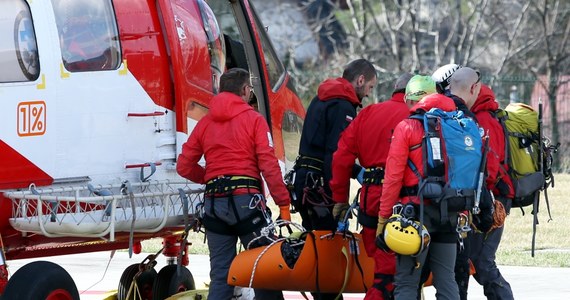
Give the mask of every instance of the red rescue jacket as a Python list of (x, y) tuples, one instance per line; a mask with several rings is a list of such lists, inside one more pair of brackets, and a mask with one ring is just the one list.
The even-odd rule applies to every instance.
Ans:
[[(421, 145), (424, 134), (423, 124), (417, 120), (413, 119), (405, 119), (397, 125), (394, 131), (386, 163), (386, 168), (382, 195), (380, 201), (380, 207), (378, 215), (383, 218), (387, 219), (391, 216), (393, 206), (400, 201), (406, 203), (410, 201), (419, 204), (419, 200), (416, 196), (404, 197), (408, 199), (400, 199), (400, 191), (402, 187), (406, 186), (410, 187), (418, 184), (419, 180), (412, 170), (408, 167), (408, 159), (410, 159), (418, 169), (419, 173), (423, 175), (423, 166), (422, 149)], [(412, 108), (410, 112), (414, 113), (419, 110), (428, 111), (432, 108), (439, 108), (445, 111), (454, 111), (456, 107), (452, 99), (440, 94), (433, 94), (425, 97)]]
[[(177, 170), (180, 175), (197, 183), (203, 183), (222, 175), (237, 175), (253, 177), (260, 180), (262, 174), (268, 185), (270, 193), (277, 205), (281, 206), (290, 204), (289, 194), (283, 182), (281, 170), (274, 152), (272, 139), (266, 120), (240, 97), (232, 93), (224, 92), (215, 96), (211, 101), (209, 113), (198, 122), (187, 142), (183, 145), (182, 152), (178, 157)], [(205, 168), (198, 164), (203, 154), (206, 162)]]
[[(348, 203), (349, 190), (355, 159), (358, 159), (362, 167), (367, 168), (378, 167), (385, 168), (391, 137), (395, 127), (401, 121), (409, 116), (409, 111), (404, 99), (404, 93), (396, 93), (387, 101), (365, 107), (342, 133), (338, 143), (338, 147), (333, 156), (332, 169), (332, 179), (330, 183), (334, 202)], [(360, 205), (368, 216), (377, 216), (379, 202), (382, 191), (382, 185), (370, 185), (367, 192), (361, 192)]]
[(505, 138), (502, 126), (492, 113), (498, 109), (499, 105), (492, 90), (487, 86), (482, 84), (480, 92), (478, 97), (471, 109), (476, 116), (480, 127), (482, 127), (489, 136), (489, 149), (487, 157), (487, 171), (486, 184), (488, 189), (492, 191), (496, 195), (500, 194), (495, 185), (501, 180), (505, 183), (509, 191), (506, 197), (510, 198), (514, 198), (514, 191), (512, 182), (507, 172), (508, 166), (505, 160)]

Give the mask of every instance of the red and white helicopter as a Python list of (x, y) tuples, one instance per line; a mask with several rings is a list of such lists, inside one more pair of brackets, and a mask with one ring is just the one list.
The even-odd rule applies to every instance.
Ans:
[(183, 241), (184, 229), (191, 221), (200, 197), (200, 186), (184, 180), (176, 174), (176, 158), (197, 121), (207, 112), (209, 101), (217, 91), (218, 79), (226, 68), (241, 67), (250, 70), (259, 112), (265, 116), (272, 130), (276, 153), (285, 171), (294, 159), (305, 111), (295, 92), (291, 79), (276, 55), (266, 31), (249, 0), (1, 0), (0, 5), (0, 237), (0, 289), (3, 299), (80, 299), (74, 281), (62, 267), (47, 261), (35, 261), (21, 268), (8, 279), (7, 260), (120, 249), (141, 252), (141, 240), (164, 237), (162, 253), (174, 263), (157, 272), (151, 268), (138, 275), (141, 264), (136, 263), (125, 270), (118, 285), (118, 299), (126, 299), (135, 274), (144, 299), (162, 299), (179, 291), (195, 288), (190, 271), (176, 272), (177, 264), (188, 265), (188, 255)]

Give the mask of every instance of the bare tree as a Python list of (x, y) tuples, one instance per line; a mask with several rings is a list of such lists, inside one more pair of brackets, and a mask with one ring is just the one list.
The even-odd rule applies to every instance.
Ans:
[[(552, 144), (560, 143), (560, 137), (558, 120), (557, 97), (560, 86), (569, 83), (559, 80), (570, 65), (570, 2), (563, 0), (540, 0), (531, 2), (528, 14), (525, 18), (525, 37), (519, 41), (520, 48), (526, 50), (519, 52), (513, 57), (513, 61), (533, 74), (537, 79), (540, 85), (547, 91), (552, 134)], [(559, 168), (559, 162), (555, 161), (555, 168)]]
[[(548, 93), (553, 143), (559, 143), (559, 136), (556, 96), (561, 85), (566, 83), (559, 81), (570, 65), (569, 55), (570, 23), (570, 1), (566, 0), (400, 0), (382, 1), (360, 0), (298, 0), (306, 10), (308, 5), (317, 12), (316, 16), (327, 16), (321, 25), (313, 23), (313, 28), (322, 39), (324, 27), (328, 36), (335, 36), (330, 32), (342, 27), (343, 47), (336, 45), (329, 46), (336, 54), (317, 60), (314, 71), (298, 70), (307, 74), (297, 74), (300, 84), (315, 84), (335, 70), (331, 64), (345, 62), (357, 57), (364, 57), (375, 63), (380, 74), (380, 86), (376, 94), (381, 100), (390, 96), (392, 82), (403, 71), (429, 73), (439, 66), (448, 63), (456, 63), (478, 68), (487, 76), (487, 80), (498, 95), (504, 97), (514, 82), (500, 80), (504, 75), (516, 75), (530, 82), (525, 85), (527, 93), (532, 87), (532, 78), (537, 78)], [(319, 9), (319, 5), (324, 5), (326, 13)], [(343, 11), (338, 7), (337, 3), (342, 3)], [(314, 89), (306, 87), (307, 92)], [(334, 21), (335, 26), (329, 26)]]

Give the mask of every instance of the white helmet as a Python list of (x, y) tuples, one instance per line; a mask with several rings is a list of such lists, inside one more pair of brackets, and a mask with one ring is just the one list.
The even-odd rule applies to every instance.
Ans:
[(442, 93), (448, 88), (450, 81), (451, 76), (455, 73), (454, 72), (463, 67), (457, 64), (447, 64), (437, 69), (432, 75), (432, 79), (435, 81), (438, 92)]

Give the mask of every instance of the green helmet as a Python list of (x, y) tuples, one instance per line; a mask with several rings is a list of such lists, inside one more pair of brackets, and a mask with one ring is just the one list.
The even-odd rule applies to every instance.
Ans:
[(435, 83), (431, 76), (415, 75), (409, 81), (406, 87), (405, 99), (408, 101), (420, 101), (423, 97), (437, 92)]

